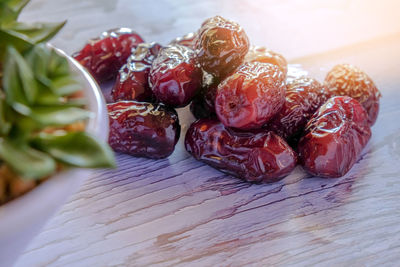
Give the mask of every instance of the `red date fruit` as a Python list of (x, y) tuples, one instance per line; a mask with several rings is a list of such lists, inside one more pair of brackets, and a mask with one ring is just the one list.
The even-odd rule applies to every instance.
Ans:
[(156, 159), (168, 157), (173, 152), (180, 135), (180, 127), (178, 117), (175, 110), (168, 108), (163, 105), (132, 101), (121, 101), (107, 105), (110, 122), (109, 144), (115, 151), (129, 154), (134, 156), (151, 158)]
[(125, 100), (150, 101), (151, 103), (154, 99), (154, 96), (148, 81), (151, 65), (162, 46), (160, 44), (152, 42), (154, 43), (140, 43), (128, 59), (126, 64), (122, 66), (117, 77), (116, 81), (112, 90), (112, 96), (114, 101)]
[(216, 16), (205, 21), (199, 31), (195, 41), (196, 51), (199, 62), (204, 70), (222, 79), (235, 70), (242, 62), (249, 48), (249, 41), (245, 32), (240, 25), (232, 21), (227, 20), (219, 16)]
[(347, 96), (332, 97), (323, 105), (318, 110), (307, 124), (304, 135), (300, 140), (298, 148), (300, 159), (304, 169), (311, 174), (315, 176), (330, 178), (341, 177), (347, 173), (359, 158), (362, 150), (370, 138), (371, 132), (368, 122), (368, 116), (365, 110), (357, 100)]
[(100, 83), (116, 77), (117, 74), (122, 65), (126, 63), (127, 58), (131, 55), (131, 50), (137, 46), (140, 43), (144, 42), (142, 38), (135, 32), (127, 28), (119, 28), (103, 32), (100, 38), (92, 39), (86, 44), (82, 50), (74, 54), (73, 57), (90, 72), (93, 77)]
[(284, 140), (273, 132), (267, 132), (263, 130), (248, 132), (237, 131), (231, 128), (227, 128), (221, 123), (216, 120), (210, 119), (200, 119), (192, 124), (186, 133), (185, 142), (186, 149), (194, 158), (222, 171), (233, 175), (250, 182), (272, 182), (280, 180), (291, 172), (296, 165), (296, 154)]
[(325, 84), (330, 96), (349, 96), (355, 99), (364, 107), (368, 114), (369, 122), (371, 126), (375, 123), (379, 110), (379, 99), (381, 95), (371, 78), (364, 72), (357, 67), (347, 64), (343, 64), (339, 65), (336, 65), (327, 75), (325, 79)]
[(282, 108), (278, 113), (268, 124), (265, 128), (273, 131), (286, 140), (302, 132), (306, 124), (315, 112), (326, 100), (325, 89), (317, 80), (306, 77), (298, 78), (287, 84), (285, 96), (285, 102)]
[(178, 37), (170, 42), (169, 45), (182, 45), (194, 50), (195, 48), (195, 43), (196, 33), (191, 32), (181, 37)]
[(209, 87), (210, 88), (205, 88), (201, 93), (194, 98), (190, 106), (190, 109), (193, 115), (198, 119), (203, 118), (207, 118), (216, 117), (215, 110), (215, 98), (217, 90), (218, 83), (214, 83), (214, 84)]
[(153, 92), (158, 100), (169, 106), (176, 107), (182, 107), (187, 105), (201, 88), (202, 78), (202, 71), (196, 62), (194, 51), (187, 47), (179, 45), (168, 46), (161, 49), (157, 57), (153, 62), (150, 72), (149, 79)]
[(248, 52), (245, 57), (244, 61), (247, 62), (254, 62), (269, 63), (278, 66), (284, 75), (286, 75), (288, 70), (287, 63), (286, 59), (280, 54), (273, 51), (264, 47), (251, 46)]
[(218, 87), (215, 102), (216, 113), (221, 122), (226, 126), (245, 130), (250, 129), (259, 128), (271, 119), (281, 108), (285, 100), (285, 93), (286, 87), (283, 73), (280, 70), (276, 65), (256, 62), (245, 63), (239, 67), (235, 73), (225, 79)]
[(286, 82), (287, 84), (293, 81), (294, 80), (301, 78), (308, 77), (309, 73), (305, 70), (301, 64), (288, 64), (287, 72), (286, 77)]

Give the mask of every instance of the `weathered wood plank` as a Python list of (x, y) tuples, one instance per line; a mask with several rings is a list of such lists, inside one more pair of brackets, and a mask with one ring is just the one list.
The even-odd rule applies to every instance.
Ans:
[[(255, 185), (242, 182), (196, 161), (185, 152), (182, 137), (174, 153), (170, 158), (157, 161), (118, 155), (118, 170), (97, 171), (47, 225), (18, 262), (17, 266), (208, 266), (317, 265), (398, 265), (400, 261), (400, 129), (400, 80), (398, 71), (400, 58), (400, 35), (394, 36), (292, 61), (301, 64), (313, 76), (322, 80), (325, 74), (335, 63), (349, 62), (359, 66), (373, 78), (383, 94), (380, 115), (373, 129), (373, 137), (363, 153), (363, 157), (345, 177), (330, 180), (309, 177), (299, 167), (282, 181), (268, 185)], [(159, 17), (141, 15), (152, 3), (138, 2), (124, 10), (124, 1), (80, 1), (73, 5), (68, 1), (53, 2), (33, 1), (30, 16), (45, 14), (57, 20), (61, 15), (71, 18), (70, 24), (55, 42), (58, 46), (71, 52), (81, 46), (80, 42), (105, 28), (122, 23), (135, 24), (126, 17), (128, 13), (137, 15), (132, 20), (145, 35), (166, 42), (174, 35), (190, 31), (200, 17), (213, 13), (209, 9), (225, 10), (220, 2), (184, 3), (180, 6), (164, 0), (160, 5), (174, 10)], [(179, 110), (184, 133), (193, 118), (184, 110)], [(236, 11), (228, 9), (226, 16), (245, 19), (249, 14), (240, 17)], [(80, 17), (90, 11), (91, 19)], [(244, 21), (249, 29), (254, 24)]]

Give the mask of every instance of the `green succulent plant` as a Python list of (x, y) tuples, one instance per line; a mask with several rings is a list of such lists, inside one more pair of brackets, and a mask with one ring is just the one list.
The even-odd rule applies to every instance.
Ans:
[[(81, 89), (72, 72), (66, 59), (43, 43), (49, 40), (62, 28), (65, 23), (25, 23), (17, 21), (19, 14), (29, 1), (25, 0), (0, 0), (0, 162), (7, 165), (24, 179), (38, 179), (55, 173), (58, 165), (91, 168), (115, 167), (115, 161), (113, 153), (107, 144), (98, 140), (86, 132), (69, 132), (62, 128), (73, 123), (87, 120), (93, 114), (85, 109), (83, 100), (69, 97)], [(53, 132), (46, 131), (49, 127), (56, 128)]]

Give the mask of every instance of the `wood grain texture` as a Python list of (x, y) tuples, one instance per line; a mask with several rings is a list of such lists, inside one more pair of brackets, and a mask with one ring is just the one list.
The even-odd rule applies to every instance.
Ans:
[[(314, 265), (329, 266), (353, 265), (358, 266), (395, 266), (400, 264), (400, 115), (399, 107), (400, 98), (400, 34), (388, 36), (373, 35), (377, 40), (347, 46), (327, 53), (322, 51), (344, 45), (336, 42), (335, 47), (325, 46), (311, 57), (305, 48), (300, 54), (291, 53), (290, 63), (299, 64), (318, 80), (323, 80), (325, 73), (337, 63), (349, 62), (359, 66), (370, 75), (382, 92), (381, 108), (378, 120), (372, 130), (373, 135), (360, 160), (347, 175), (338, 179), (324, 179), (308, 176), (299, 167), (282, 181), (267, 185), (256, 185), (240, 181), (194, 160), (185, 152), (181, 138), (173, 155), (167, 159), (157, 161), (118, 154), (118, 169), (97, 171), (47, 225), (22, 256), (16, 266), (250, 266), (283, 265), (310, 266)], [(23, 16), (28, 19), (43, 14), (51, 18), (70, 17), (72, 25), (67, 27), (55, 41), (57, 46), (70, 52), (80, 47), (84, 40), (104, 29), (116, 26), (127, 21), (126, 12), (133, 14), (131, 25), (153, 39), (157, 37), (165, 43), (175, 35), (194, 29), (209, 12), (211, 6), (223, 11), (225, 1), (184, 2), (179, 5), (166, 1), (159, 2), (174, 11), (167, 14), (150, 13), (147, 17), (141, 11), (152, 8), (153, 2), (135, 2), (128, 10), (124, 10), (125, 1), (82, 1), (71, 4), (68, 0), (56, 1), (33, 1), (28, 12)], [(185, 108), (179, 111), (184, 133), (193, 119)], [(293, 49), (292, 45), (285, 45), (284, 37), (276, 37), (275, 45), (285, 51)], [(241, 19), (249, 30), (255, 32), (251, 21), (244, 20), (250, 16), (245, 11)], [(239, 16), (237, 11), (228, 8), (225, 15)], [(284, 9), (285, 5), (281, 4), (274, 7)], [(265, 36), (256, 41), (267, 41)], [(358, 37), (347, 44), (359, 41)], [(283, 1), (290, 9), (289, 1)]]

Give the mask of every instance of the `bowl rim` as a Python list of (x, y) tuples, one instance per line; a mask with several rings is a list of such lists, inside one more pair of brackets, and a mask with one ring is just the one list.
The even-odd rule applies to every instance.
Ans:
[[(84, 131), (93, 135), (103, 141), (106, 141), (108, 137), (108, 118), (105, 99), (101, 91), (100, 87), (92, 76), (80, 63), (60, 49), (55, 47), (47, 42), (46, 46), (54, 50), (59, 54), (67, 59), (70, 65), (72, 71), (81, 76), (89, 86), (84, 86), (82, 90), (85, 96), (88, 101), (87, 105), (87, 109), (92, 112), (92, 116), (89, 117), (88, 122)], [(67, 179), (72, 176), (88, 176), (91, 171), (87, 169), (77, 168), (72, 168), (56, 173), (44, 182), (38, 185), (30, 191), (0, 206), (0, 226), (8, 223), (6, 221), (13, 221), (14, 218), (20, 217), (19, 212), (22, 212), (17, 208), (24, 205), (24, 203), (28, 204), (39, 197), (42, 194), (46, 193), (48, 188), (54, 186), (62, 180)], [(84, 181), (82, 179), (79, 184)], [(76, 185), (73, 187), (77, 187), (80, 185)], [(2, 232), (1, 227), (0, 228), (0, 233)]]

